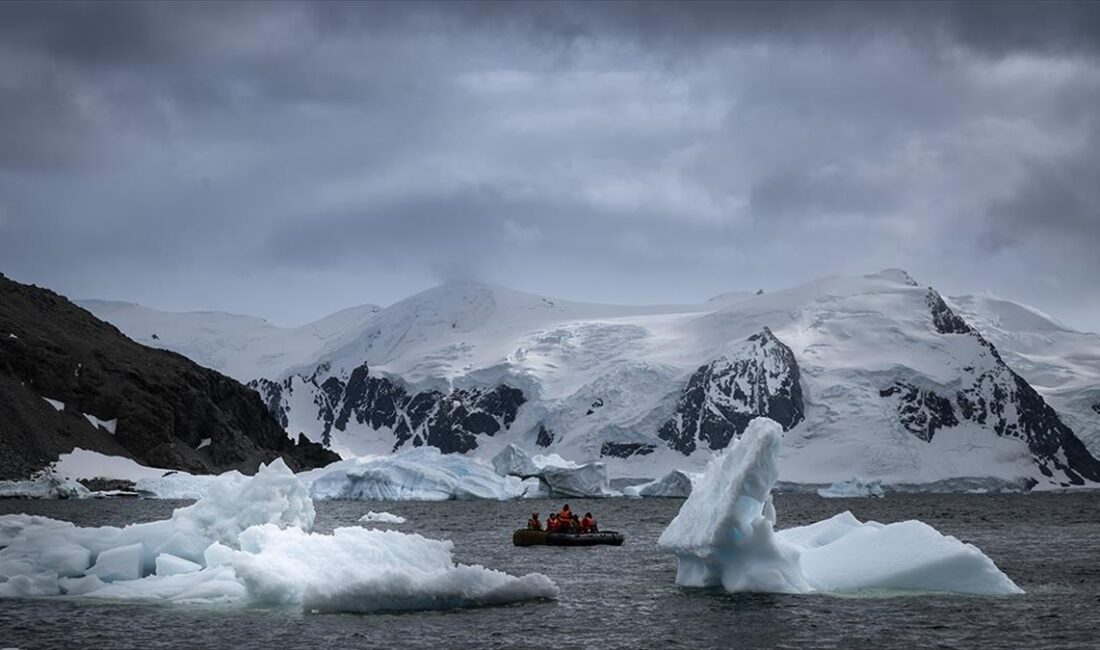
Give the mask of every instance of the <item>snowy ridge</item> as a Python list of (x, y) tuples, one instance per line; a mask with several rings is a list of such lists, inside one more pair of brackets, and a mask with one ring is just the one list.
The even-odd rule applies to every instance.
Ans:
[[(697, 471), (739, 434), (754, 416), (771, 416), (788, 431), (779, 465), (783, 481), (825, 485), (857, 476), (891, 485), (948, 485), (963, 478), (1056, 488), (1100, 481), (1100, 465), (1080, 441), (1073, 424), (1090, 433), (1092, 383), (1070, 378), (1072, 367), (1092, 364), (1091, 335), (1073, 333), (1023, 308), (997, 322), (1006, 333), (1025, 325), (1064, 346), (1065, 361), (1037, 363), (1039, 352), (1000, 352), (1000, 342), (1041, 349), (1034, 335), (981, 334), (993, 316), (968, 321), (983, 305), (964, 301), (965, 312), (898, 269), (862, 276), (835, 276), (767, 294), (736, 292), (693, 306), (631, 307), (570, 302), (472, 282), (451, 283), (423, 292), (382, 310), (339, 337), (308, 363), (293, 365), (253, 383), (285, 429), (348, 455), (385, 454), (422, 444), (487, 459), (512, 443), (527, 451), (546, 450), (578, 463), (603, 460), (612, 476), (661, 477), (674, 470)], [(1044, 383), (1038, 392), (1029, 384), (1031, 371)], [(1017, 374), (1012, 364), (1021, 360), (1032, 363)]]
[(113, 324), (134, 340), (145, 345), (177, 352), (204, 366), (220, 371), (243, 382), (262, 377), (276, 376), (289, 367), (316, 359), (328, 346), (339, 345), (343, 336), (356, 331), (381, 308), (374, 305), (363, 305), (346, 309), (309, 324), (297, 327), (280, 327), (258, 318), (221, 312), (164, 312), (132, 303), (98, 300), (82, 300), (75, 303), (97, 317)]

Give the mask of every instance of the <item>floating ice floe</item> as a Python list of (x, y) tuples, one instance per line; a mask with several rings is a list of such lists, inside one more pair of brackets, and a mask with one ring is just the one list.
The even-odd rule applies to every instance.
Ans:
[(85, 486), (67, 477), (59, 475), (51, 468), (47, 468), (29, 479), (23, 480), (0, 480), (0, 498), (64, 499), (89, 497), (91, 493)]
[(437, 448), (421, 447), (385, 457), (347, 459), (301, 475), (310, 486), (311, 497), (322, 500), (337, 499), (394, 501), (415, 500), (433, 501), (457, 499), (479, 499), (502, 500), (518, 498), (523, 494), (522, 481), (517, 477), (497, 475), (492, 468), (477, 460), (456, 454), (442, 454)]
[(673, 470), (662, 478), (646, 483), (626, 487), (623, 492), (626, 497), (651, 497), (684, 498), (691, 494), (694, 483), (701, 479), (702, 474), (685, 472), (681, 470)]
[(84, 528), (46, 518), (23, 515), (0, 515), (0, 597), (42, 597), (63, 595), (110, 599), (133, 599), (300, 607), (310, 611), (372, 612), (386, 610), (438, 609), (557, 598), (558, 588), (543, 574), (518, 577), (481, 567), (456, 564), (452, 558), (453, 543), (390, 531), (338, 527), (331, 535), (309, 532), (316, 514), (307, 489), (280, 459), (245, 481), (223, 477), (212, 482), (205, 497), (190, 506), (177, 509), (168, 520), (117, 527)]
[(856, 476), (851, 479), (835, 482), (827, 487), (816, 490), (818, 495), (827, 498), (874, 497), (881, 498), (885, 496), (880, 480), (865, 481)]
[(778, 476), (777, 462), (782, 440), (781, 426), (769, 419), (756, 418), (741, 437), (711, 463), (683, 507), (658, 540), (659, 547), (677, 556), (677, 585), (701, 587), (720, 585), (730, 592), (768, 592), (781, 593), (846, 592), (871, 590), (949, 592), (994, 595), (1023, 593), (979, 548), (942, 534), (918, 520), (885, 525), (875, 522), (860, 522), (849, 511), (814, 524), (775, 532), (776, 515), (770, 492)]
[(611, 488), (606, 465), (600, 461), (581, 464), (566, 460), (557, 454), (529, 456), (520, 448), (513, 444), (509, 444), (491, 460), (498, 475), (521, 478), (525, 480), (539, 479), (539, 488), (534, 488), (532, 483), (524, 494), (527, 498), (548, 496), (561, 497), (603, 497), (622, 496)]
[(359, 523), (378, 523), (401, 524), (406, 523), (407, 519), (403, 517), (387, 512), (380, 512), (368, 511), (368, 513), (359, 518)]

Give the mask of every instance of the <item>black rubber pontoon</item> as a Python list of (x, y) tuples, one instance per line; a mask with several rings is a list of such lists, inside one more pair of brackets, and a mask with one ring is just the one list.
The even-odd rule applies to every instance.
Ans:
[(548, 533), (544, 531), (539, 531), (524, 529), (517, 529), (513, 535), (513, 543), (517, 546), (547, 545), (562, 546), (621, 545), (625, 537), (620, 533), (613, 531), (608, 531), (593, 533)]

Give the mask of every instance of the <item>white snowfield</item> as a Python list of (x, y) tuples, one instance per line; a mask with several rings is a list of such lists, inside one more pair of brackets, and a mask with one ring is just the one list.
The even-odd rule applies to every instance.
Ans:
[(280, 460), (248, 480), (214, 480), (204, 498), (173, 513), (171, 519), (123, 527), (79, 528), (69, 523), (24, 515), (0, 515), (0, 597), (43, 597), (64, 595), (96, 598), (300, 607), (308, 611), (337, 612), (433, 609), (499, 604), (558, 597), (558, 588), (541, 573), (517, 577), (482, 567), (454, 563), (451, 543), (398, 532), (339, 527), (329, 535), (309, 532), (316, 514), (306, 488)]
[(244, 382), (261, 377), (274, 377), (291, 367), (306, 363), (320, 355), (330, 346), (342, 344), (342, 338), (350, 332), (358, 332), (370, 318), (381, 309), (377, 306), (367, 304), (343, 310), (311, 323), (297, 327), (281, 327), (256, 317), (209, 311), (176, 313), (160, 311), (132, 303), (100, 300), (77, 300), (76, 304), (117, 327), (133, 340), (148, 346), (175, 351), (204, 366), (218, 370)]
[(887, 591), (892, 592), (950, 592), (987, 595), (1019, 594), (1023, 592), (976, 547), (942, 534), (920, 521), (908, 521), (885, 525), (875, 522), (859, 522), (849, 511), (810, 525), (775, 532), (776, 514), (770, 492), (777, 479), (783, 435), (780, 425), (764, 417), (752, 421), (743, 436), (710, 464), (701, 480), (657, 543), (677, 558), (677, 584), (691, 587), (722, 586), (726, 591), (786, 593)]
[(827, 498), (885, 497), (884, 491), (879, 480), (865, 481), (858, 477), (853, 477), (852, 479), (837, 482), (817, 490), (817, 495)]
[[(324, 334), (238, 323), (226, 315), (153, 313), (137, 305), (82, 304), (145, 344), (152, 329), (170, 332), (151, 344), (165, 346), (245, 381), (258, 376), (287, 383), (282, 395), (289, 431), (322, 442), (326, 430), (318, 408), (327, 398), (319, 387), (328, 377), (344, 381), (365, 362), (372, 376), (389, 378), (410, 391), (490, 388), (503, 384), (522, 390), (526, 399), (508, 429), (478, 437), (478, 447), (468, 455), (488, 460), (508, 445), (555, 454), (581, 465), (599, 460), (614, 477), (662, 477), (674, 470), (700, 472), (717, 452), (702, 444), (687, 458), (656, 436), (662, 424), (674, 415), (681, 392), (697, 368), (742, 349), (747, 338), (767, 327), (792, 351), (799, 367), (805, 419), (789, 432), (778, 463), (784, 482), (825, 485), (858, 476), (888, 485), (939, 486), (987, 481), (1002, 485), (1039, 481), (1039, 488), (1060, 487), (1065, 477), (1042, 475), (1024, 440), (996, 435), (992, 427), (967, 420), (941, 429), (927, 443), (900, 423), (896, 398), (880, 394), (900, 379), (915, 388), (951, 397), (971, 369), (990, 366), (986, 350), (971, 337), (936, 332), (929, 309), (927, 290), (902, 271), (894, 269), (862, 276), (836, 276), (761, 295), (737, 291), (700, 304), (639, 307), (577, 303), (473, 282), (454, 282), (430, 289), (373, 313), (368, 309), (322, 320)], [(1033, 309), (990, 297), (957, 296), (946, 303), (997, 347), (1009, 366), (1030, 382), (1096, 455), (1100, 448), (1100, 335), (1072, 331)], [(332, 448), (346, 455), (386, 455), (394, 449), (394, 432), (352, 419), (330, 430)], [(603, 454), (605, 443), (654, 445), (650, 452), (623, 458)], [(542, 431), (552, 433), (549, 447), (538, 446)]]

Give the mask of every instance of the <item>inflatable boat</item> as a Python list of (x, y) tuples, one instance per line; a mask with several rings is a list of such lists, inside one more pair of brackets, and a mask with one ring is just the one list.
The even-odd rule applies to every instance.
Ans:
[(613, 531), (607, 531), (592, 533), (548, 533), (544, 531), (540, 531), (525, 529), (517, 529), (513, 535), (513, 543), (517, 546), (547, 545), (562, 546), (622, 545), (624, 538), (623, 534)]

